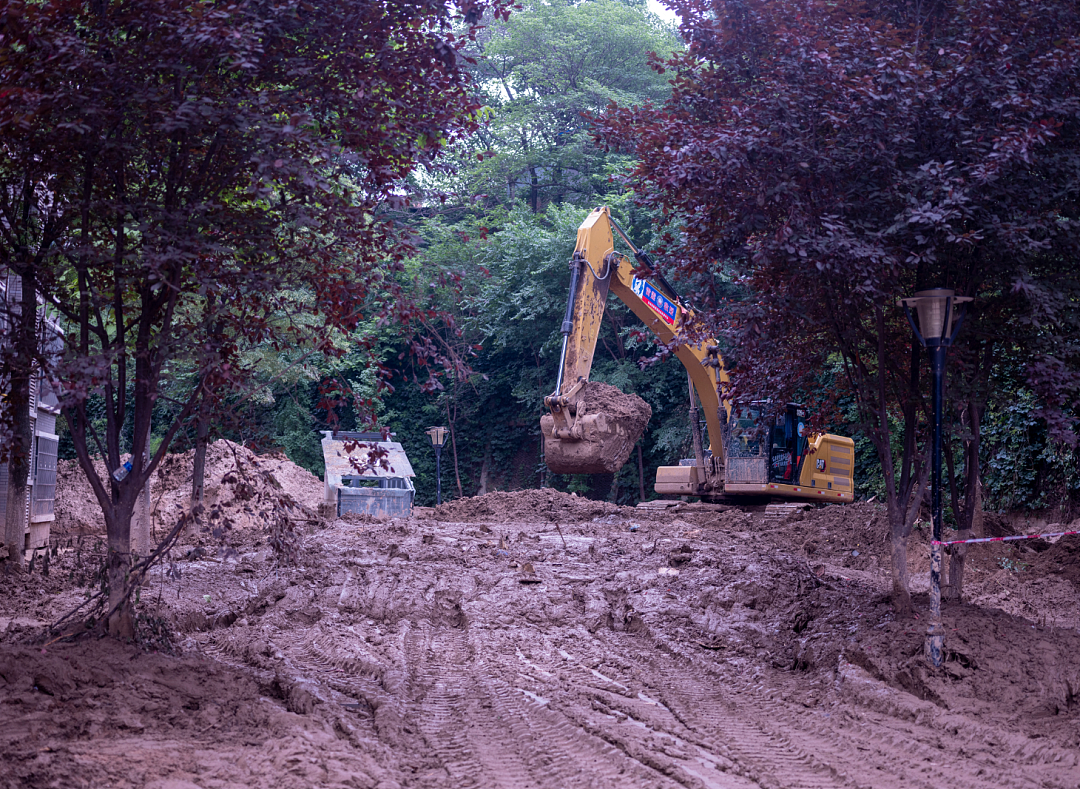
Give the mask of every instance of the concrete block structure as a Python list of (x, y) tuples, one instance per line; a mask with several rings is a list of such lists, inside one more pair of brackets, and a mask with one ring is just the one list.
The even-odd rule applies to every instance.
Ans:
[[(338, 516), (350, 512), (382, 517), (409, 517), (415, 491), (411, 479), (415, 475), (401, 443), (384, 441), (379, 433), (324, 431), (322, 443), (325, 467), (324, 480), (325, 502), (334, 507)], [(386, 467), (372, 456), (375, 448), (383, 451)]]

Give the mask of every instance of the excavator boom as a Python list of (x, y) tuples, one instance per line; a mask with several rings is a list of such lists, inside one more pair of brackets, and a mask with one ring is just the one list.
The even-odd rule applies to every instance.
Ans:
[[(608, 295), (613, 292), (663, 343), (670, 343), (694, 322), (694, 315), (670, 289), (633, 275), (634, 264), (614, 251), (613, 222), (606, 206), (592, 211), (580, 227), (571, 266), (571, 292), (562, 328), (564, 339), (556, 390), (544, 400), (551, 412), (543, 417), (541, 424), (545, 439), (545, 457), (549, 468), (558, 473), (612, 473), (622, 466), (647, 424), (636, 424), (634, 403), (620, 402), (607, 390), (599, 408), (590, 401), (588, 380)], [(719, 460), (722, 456), (722, 436), (718, 390), (728, 380), (715, 341), (676, 345), (675, 354), (687, 369), (701, 402), (710, 438), (710, 452)], [(643, 255), (624, 238), (637, 255)]]

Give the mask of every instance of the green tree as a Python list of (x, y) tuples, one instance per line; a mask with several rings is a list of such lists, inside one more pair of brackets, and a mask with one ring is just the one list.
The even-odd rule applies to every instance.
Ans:
[[(651, 50), (665, 57), (683, 46), (673, 30), (646, 12), (645, 3), (591, 0), (581, 3), (527, 3), (504, 22), (495, 22), (477, 36), (475, 78), (485, 108), (483, 126), (457, 149), (461, 155), (455, 175), (429, 174), (417, 179), (423, 209), (399, 218), (414, 227), (422, 239), (419, 253), (400, 275), (400, 284), (425, 308), (455, 316), (454, 325), (445, 325), (421, 311), (411, 316), (409, 327), (433, 339), (429, 353), (468, 358), (470, 368), (437, 379), (423, 366), (412, 367), (404, 339), (388, 328), (382, 336), (388, 347), (386, 364), (395, 370), (394, 391), (385, 395), (387, 425), (400, 436), (416, 444), (423, 459), (430, 451), (416, 427), (439, 423), (453, 428), (445, 456), (446, 492), (472, 494), (497, 487), (539, 485), (543, 469), (538, 424), (543, 398), (553, 387), (569, 279), (568, 266), (578, 226), (595, 201), (607, 201), (636, 240), (649, 247), (657, 214), (636, 208), (609, 177), (631, 166), (627, 156), (598, 149), (591, 141), (587, 113), (595, 113), (612, 100), (633, 104), (663, 101), (671, 91), (666, 77), (648, 66)], [(688, 453), (689, 437), (685, 375), (674, 360), (642, 369), (639, 364), (657, 353), (651, 337), (634, 336), (640, 324), (624, 306), (612, 298), (593, 375), (647, 398), (655, 411), (651, 430), (642, 441), (641, 475), (651, 479), (656, 466)], [(637, 501), (643, 488), (635, 462), (612, 487), (623, 499)], [(600, 496), (607, 482), (552, 478), (556, 486), (574, 485)], [(427, 501), (428, 470), (421, 459), (416, 465), (420, 501)], [(451, 199), (442, 204), (428, 190), (445, 190)], [(417, 397), (416, 388), (431, 390)]]
[[(569, 261), (585, 210), (571, 205), (550, 205), (537, 214), (521, 202), (508, 212), (493, 211), (486, 217), (455, 222), (433, 221), (425, 224), (423, 253), (406, 268), (413, 276), (414, 299), (426, 293), (433, 311), (455, 309), (456, 333), (435, 325), (422, 326), (426, 334), (470, 354), (471, 371), (456, 378), (430, 379), (422, 367), (412, 371), (401, 359), (395, 392), (386, 397), (389, 427), (400, 435), (417, 435), (412, 441), (426, 455), (426, 440), (413, 427), (453, 421), (462, 491), (466, 496), (496, 488), (537, 486), (541, 482), (542, 460), (539, 423), (544, 399), (554, 385), (561, 340), (559, 328), (569, 289)], [(640, 323), (614, 298), (609, 304), (592, 376), (644, 397), (654, 408), (652, 428), (642, 442), (642, 472), (651, 480), (656, 466), (686, 453), (689, 440), (685, 370), (674, 360), (642, 369), (641, 364), (658, 352), (650, 336), (639, 337)], [(548, 483), (607, 496), (612, 482), (551, 477)], [(617, 488), (624, 502), (638, 501), (640, 488), (636, 463), (624, 470)], [(648, 226), (648, 216), (631, 209), (625, 197), (613, 201), (631, 225)], [(453, 457), (446, 454), (448, 475), (453, 474)], [(426, 385), (432, 393), (418, 397), (415, 392)], [(441, 281), (455, 282), (455, 290), (444, 288)], [(420, 500), (426, 501), (430, 492), (420, 488)], [(418, 487), (427, 481), (419, 467)], [(456, 487), (449, 475), (446, 492)], [(489, 221), (499, 224), (494, 229), (480, 223)]]
[(673, 29), (645, 10), (645, 3), (613, 0), (589, 0), (579, 3), (528, 1), (504, 22), (494, 22), (478, 40), (474, 73), (485, 106), (487, 123), (469, 142), (457, 178), (444, 185), (462, 203), (479, 196), (483, 206), (508, 205), (523, 199), (535, 213), (550, 203), (572, 202), (581, 206), (613, 190), (607, 178), (627, 163), (626, 157), (601, 151), (592, 143), (586, 114), (599, 111), (611, 101), (632, 104), (665, 100), (670, 90), (667, 79), (649, 67), (650, 52), (665, 58), (682, 45)]

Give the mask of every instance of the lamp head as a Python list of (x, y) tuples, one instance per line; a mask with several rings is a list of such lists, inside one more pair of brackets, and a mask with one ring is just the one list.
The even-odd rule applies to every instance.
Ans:
[(900, 300), (906, 309), (914, 309), (918, 316), (917, 332), (923, 344), (942, 345), (950, 344), (957, 316), (956, 305), (972, 301), (971, 297), (956, 296), (954, 289), (938, 288), (916, 292), (913, 297), (905, 298)]
[(426, 432), (430, 439), (433, 447), (438, 449), (444, 446), (448, 430), (446, 427), (440, 426), (430, 427)]

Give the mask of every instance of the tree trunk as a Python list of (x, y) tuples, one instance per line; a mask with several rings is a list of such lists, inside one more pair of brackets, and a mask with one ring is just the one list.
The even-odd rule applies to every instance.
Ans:
[(973, 538), (984, 538), (986, 535), (985, 531), (984, 518), (982, 487), (981, 479), (976, 481), (975, 502), (972, 516), (971, 527)]
[(909, 577), (907, 561), (907, 539), (909, 531), (905, 526), (905, 518), (903, 512), (895, 513), (889, 511), (892, 577), (892, 586), (891, 599), (898, 619), (911, 617), (914, 612), (909, 585)]
[[(191, 507), (193, 509), (204, 502), (205, 474), (205, 463), (212, 409), (207, 373), (204, 371), (201, 375), (199, 386), (201, 391), (198, 411), (196, 419), (196, 437), (192, 484)], [(206, 316), (206, 323), (214, 340), (213, 346), (216, 350), (219, 346), (222, 329), (220, 322), (213, 321), (213, 316), (216, 306), (216, 297), (212, 292), (207, 295)]]
[(152, 522), (150, 492), (150, 483), (149, 478), (140, 489), (132, 517), (132, 552), (140, 558), (148, 557), (154, 547), (152, 533)]
[(926, 492), (930, 466), (929, 462), (922, 463), (921, 467), (913, 461), (914, 468), (906, 475), (901, 489), (906, 492), (906, 496), (890, 496), (887, 507), (887, 513), (890, 531), (890, 547), (893, 584), (891, 598), (898, 619), (910, 618), (914, 613), (910, 589), (910, 582), (907, 561), (907, 541)]
[(109, 589), (108, 608), (112, 613), (105, 624), (107, 633), (115, 638), (130, 639), (134, 637), (134, 625), (133, 612), (129, 602), (123, 600), (126, 590), (131, 565), (129, 552), (115, 552), (110, 548), (108, 556), (108, 566), (107, 570)]
[[(914, 397), (903, 403), (903, 447), (898, 480), (892, 454), (889, 419), (888, 388), (884, 364), (878, 364), (874, 401), (867, 403), (867, 411), (872, 417), (870, 436), (880, 460), (886, 491), (887, 520), (889, 527), (892, 579), (891, 599), (898, 619), (911, 617), (914, 613), (910, 592), (907, 562), (907, 542), (921, 497), (924, 493), (929, 464), (922, 464), (920, 475), (915, 441), (916, 409)], [(913, 343), (909, 363), (909, 393), (918, 392), (919, 368), (919, 346)], [(878, 334), (878, 360), (886, 357), (884, 311), (879, 307), (875, 311)], [(912, 499), (913, 488), (916, 492)]]
[[(8, 560), (12, 565), (21, 568), (24, 560), (25, 534), (27, 494), (26, 475), (24, 471), (23, 476), (24, 483), (19, 487), (13, 480), (14, 473), (9, 472), (9, 483), (8, 487), (5, 517), (5, 543), (7, 548)], [(15, 466), (13, 449), (11, 466)]]
[[(944, 599), (958, 602), (962, 600), (962, 594), (964, 571), (967, 549), (966, 545), (949, 546), (950, 555), (948, 564), (949, 584), (942, 588)], [(957, 539), (971, 539), (971, 529), (959, 529)]]
[[(975, 519), (978, 518), (981, 532), (981, 511), (982, 507), (980, 478), (981, 472), (979, 457), (981, 410), (974, 401), (968, 403), (968, 421), (972, 437), (967, 443), (965, 461), (966, 478), (964, 504), (960, 519), (958, 535), (957, 539), (963, 540), (972, 539)], [(958, 601), (962, 600), (964, 571), (968, 546), (964, 545), (951, 546), (949, 576), (948, 599)]]
[[(131, 547), (132, 552), (140, 558), (148, 557), (153, 547), (151, 536), (150, 489), (150, 481), (148, 477), (140, 490), (136, 501), (132, 518), (131, 532), (132, 536)], [(149, 426), (146, 437), (146, 448), (143, 453), (143, 469), (148, 465), (149, 457)]]
[(107, 611), (111, 611), (105, 626), (109, 635), (123, 639), (132, 639), (134, 634), (133, 610), (129, 599), (125, 602), (132, 564), (130, 547), (131, 541), (131, 510), (119, 505), (113, 514), (116, 519), (112, 524), (107, 521), (108, 546), (106, 570), (109, 593)]

